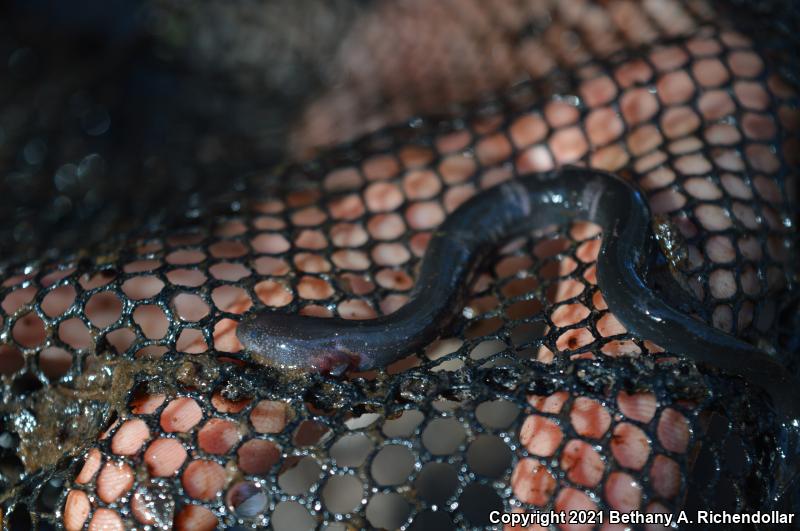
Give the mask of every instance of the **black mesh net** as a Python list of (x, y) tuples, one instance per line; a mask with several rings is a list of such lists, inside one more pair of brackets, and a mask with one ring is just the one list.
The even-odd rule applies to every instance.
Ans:
[[(262, 527), (281, 529), (409, 528), (413, 529), (484, 528), (492, 511), (596, 509), (669, 513), (697, 508), (741, 512), (775, 509), (798, 510), (797, 427), (776, 416), (763, 389), (693, 363), (625, 330), (608, 310), (594, 278), (601, 233), (588, 222), (554, 227), (505, 243), (472, 282), (470, 296), (455, 327), (424, 350), (381, 369), (342, 377), (296, 374), (252, 364), (234, 336), (238, 319), (266, 307), (309, 315), (367, 318), (392, 312), (404, 304), (432, 231), (465, 199), (513, 176), (573, 163), (615, 171), (639, 183), (656, 214), (665, 214), (687, 240), (686, 282), (712, 324), (792, 360), (791, 317), (780, 319), (794, 280), (794, 176), (797, 148), (797, 95), (766, 62), (752, 39), (727, 27), (707, 4), (694, 2), (552, 6), (522, 30), (519, 46), (539, 53), (524, 82), (453, 120), (415, 119), (331, 150), (316, 159), (241, 179), (241, 189), (213, 200), (175, 207), (190, 214), (180, 225), (146, 226), (92, 251), (7, 266), (0, 280), (0, 358), (4, 411), (1, 441), (4, 527), (76, 529)], [(592, 522), (579, 522), (564, 529), (591, 529)]]

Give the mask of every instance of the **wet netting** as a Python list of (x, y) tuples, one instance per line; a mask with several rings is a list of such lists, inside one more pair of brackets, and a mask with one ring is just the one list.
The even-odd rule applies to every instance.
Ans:
[[(736, 31), (705, 2), (536, 3), (517, 39), (528, 79), (456, 119), (414, 119), (328, 151), (310, 162), (287, 165), (248, 177), (248, 187), (199, 205), (181, 226), (145, 227), (90, 251), (6, 266), (0, 279), (0, 365), (3, 399), (1, 444), (2, 524), (7, 529), (289, 529), (459, 529), (488, 527), (490, 511), (609, 509), (644, 512), (798, 510), (797, 427), (775, 413), (764, 390), (629, 334), (608, 310), (596, 282), (595, 262), (603, 234), (589, 222), (553, 227), (505, 243), (476, 275), (456, 326), (423, 350), (378, 370), (338, 377), (290, 372), (255, 364), (234, 336), (239, 319), (265, 308), (317, 316), (365, 319), (393, 312), (405, 303), (432, 232), (458, 205), (481, 190), (518, 175), (575, 163), (616, 172), (639, 184), (656, 214), (664, 214), (684, 237), (689, 260), (679, 270), (698, 305), (698, 317), (792, 362), (792, 320), (781, 318), (795, 279), (794, 183), (798, 149), (797, 94), (779, 77), (754, 39)], [(562, 529), (594, 529), (592, 522), (577, 522)]]

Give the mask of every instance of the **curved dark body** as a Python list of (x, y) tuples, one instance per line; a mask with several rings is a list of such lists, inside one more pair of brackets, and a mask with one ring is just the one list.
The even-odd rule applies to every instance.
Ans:
[(429, 243), (409, 302), (395, 313), (368, 320), (321, 318), (264, 311), (249, 316), (238, 326), (237, 335), (243, 346), (263, 361), (285, 367), (339, 373), (351, 367), (363, 370), (387, 364), (426, 346), (451, 324), (461, 310), (469, 276), (501, 242), (524, 231), (573, 220), (588, 220), (602, 226), (604, 237), (597, 263), (597, 282), (611, 311), (630, 333), (652, 341), (672, 352), (744, 377), (771, 392), (776, 406), (794, 416), (800, 408), (800, 387), (776, 360), (751, 345), (674, 309), (648, 287), (643, 276), (647, 260), (657, 249), (650, 228), (650, 212), (642, 195), (621, 178), (604, 172), (579, 168), (566, 168), (558, 171), (524, 176), (489, 189), (463, 204), (443, 222)]

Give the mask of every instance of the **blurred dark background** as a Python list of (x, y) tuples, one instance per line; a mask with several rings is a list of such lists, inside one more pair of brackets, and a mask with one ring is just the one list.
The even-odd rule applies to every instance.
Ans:
[(59, 253), (65, 249), (88, 248), (126, 230), (158, 225), (165, 220), (182, 216), (210, 197), (241, 188), (246, 171), (268, 167), (283, 156), (284, 129), (296, 105), (286, 94), (269, 95), (270, 106), (255, 98), (242, 98), (240, 88), (215, 72), (206, 75), (202, 69), (190, 68), (154, 35), (156, 23), (151, 5), (123, 0), (60, 1), (56, 0), (20, 0), (0, 4), (0, 265)]

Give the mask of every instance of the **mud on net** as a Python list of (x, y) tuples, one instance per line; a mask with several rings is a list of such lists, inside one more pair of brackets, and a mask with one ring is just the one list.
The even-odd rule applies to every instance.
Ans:
[[(797, 140), (796, 93), (776, 75), (750, 38), (723, 25), (702, 2), (666, 3), (666, 11), (612, 2), (605, 16), (626, 8), (646, 37), (616, 31), (587, 4), (578, 14), (550, 8), (550, 25), (526, 37), (541, 55), (526, 82), (455, 120), (414, 120), (405, 126), (386, 128), (314, 159), (251, 178), (251, 189), (201, 210), (190, 226), (133, 234), (97, 253), (7, 267), (0, 283), (0, 365), (3, 375), (3, 525), (8, 528), (253, 528), (483, 528), (491, 510), (608, 509), (671, 512), (696, 508), (747, 511), (797, 507), (796, 435), (775, 416), (762, 389), (690, 362), (626, 331), (607, 309), (596, 283), (594, 265), (602, 235), (591, 224), (559, 226), (507, 242), (472, 282), (469, 300), (455, 328), (422, 351), (380, 370), (339, 378), (292, 374), (251, 364), (234, 336), (241, 316), (265, 307), (311, 315), (365, 318), (391, 312), (404, 304), (431, 233), (446, 215), (474, 193), (521, 173), (543, 171), (565, 163), (585, 164), (627, 175), (645, 191), (655, 212), (667, 214), (689, 242), (688, 284), (714, 325), (762, 345), (785, 349), (778, 313), (793, 279), (793, 178)], [(569, 34), (568, 44), (554, 42), (556, 31)]]

